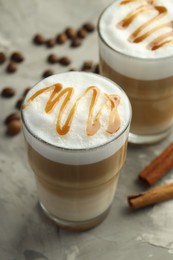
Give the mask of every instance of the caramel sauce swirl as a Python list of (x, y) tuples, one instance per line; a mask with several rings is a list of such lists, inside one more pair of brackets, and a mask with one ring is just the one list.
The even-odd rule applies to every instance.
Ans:
[(120, 117), (117, 108), (121, 98), (117, 95), (112, 94), (110, 95), (103, 93), (105, 98), (104, 102), (101, 105), (97, 113), (94, 116), (94, 109), (96, 105), (97, 100), (101, 92), (98, 87), (94, 86), (89, 86), (80, 97), (78, 97), (72, 106), (70, 110), (64, 123), (62, 125), (62, 117), (65, 109), (73, 95), (74, 91), (72, 87), (63, 88), (62, 84), (57, 83), (48, 87), (41, 89), (37, 91), (27, 100), (25, 105), (24, 103), (23, 109), (25, 109), (32, 101), (45, 92), (50, 92), (50, 95), (44, 109), (46, 113), (51, 113), (60, 100), (63, 99), (62, 103), (57, 116), (56, 126), (56, 130), (59, 135), (65, 135), (69, 132), (72, 122), (75, 113), (79, 104), (89, 91), (92, 93), (91, 100), (89, 106), (88, 118), (87, 119), (86, 133), (88, 136), (92, 136), (97, 133), (100, 128), (100, 118), (104, 107), (107, 106), (109, 107), (108, 124), (108, 128), (107, 126), (106, 132), (110, 134), (114, 134), (118, 130), (120, 126)]
[[(166, 7), (162, 6), (158, 6), (155, 4), (156, 0), (146, 0), (145, 4), (142, 3), (141, 6), (138, 7), (134, 10), (127, 14), (127, 16), (116, 25), (120, 29), (125, 29), (139, 16), (146, 12), (153, 10), (157, 12), (155, 16), (147, 21), (145, 22), (140, 26), (129, 36), (128, 41), (132, 43), (140, 43), (144, 41), (145, 39), (161, 29), (166, 28), (171, 28), (170, 32), (164, 33), (152, 41), (146, 46), (147, 48), (148, 49), (153, 51), (158, 49), (167, 44), (172, 43), (173, 43), (173, 21), (164, 22), (163, 24), (158, 25), (147, 31), (147, 27), (155, 23), (164, 16), (165, 16), (167, 12), (168, 12)], [(125, 5), (129, 4), (133, 2), (139, 2), (142, 0), (124, 0), (120, 2), (120, 5)], [(145, 31), (145, 33), (142, 32)]]

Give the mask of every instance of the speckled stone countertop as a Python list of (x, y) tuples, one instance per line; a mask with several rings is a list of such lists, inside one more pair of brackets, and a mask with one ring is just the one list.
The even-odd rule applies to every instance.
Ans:
[[(33, 46), (32, 39), (36, 33), (42, 33), (48, 37), (53, 37), (70, 25), (77, 28), (88, 20), (96, 24), (99, 15), (105, 6), (113, 1), (99, 0), (92, 1), (80, 0), (53, 0), (49, 1), (43, 0), (32, 0), (28, 1), (18, 0), (13, 1), (7, 0), (0, 0), (0, 51), (4, 51), (9, 56), (12, 51), (19, 50), (25, 55), (25, 61), (18, 65), (18, 71), (13, 74), (8, 74), (4, 71), (8, 62), (0, 66), (0, 89), (6, 86), (13, 86), (16, 91), (16, 96), (8, 100), (0, 97), (0, 226), (0, 260), (109, 260), (125, 260), (129, 259), (138, 260), (150, 259), (155, 260), (173, 260), (173, 200), (137, 211), (130, 210), (127, 204), (127, 195), (133, 194), (143, 191), (145, 188), (137, 182), (138, 173), (173, 140), (173, 135), (157, 145), (142, 147), (128, 146), (127, 160), (123, 169), (114, 201), (109, 215), (101, 225), (89, 231), (81, 233), (70, 233), (60, 229), (43, 214), (38, 204), (34, 176), (27, 162), (23, 137), (21, 133), (14, 137), (6, 137), (5, 132), (4, 119), (7, 115), (15, 110), (15, 103), (21, 96), (25, 88), (39, 81), (44, 70), (50, 68), (57, 72), (65, 71), (71, 68), (79, 69), (84, 60), (91, 60), (96, 64), (98, 60), (97, 35), (95, 32), (87, 36), (80, 48), (71, 49), (68, 43), (49, 49), (44, 46)], [(45, 61), (49, 53), (56, 53), (60, 56), (68, 55), (73, 61), (69, 67), (63, 67), (59, 65), (50, 65)], [(173, 179), (173, 171), (170, 171), (157, 185), (169, 182)]]

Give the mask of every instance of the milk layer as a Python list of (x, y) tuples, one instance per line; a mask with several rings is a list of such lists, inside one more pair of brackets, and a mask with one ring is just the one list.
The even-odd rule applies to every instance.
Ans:
[[(59, 196), (45, 189), (39, 182), (37, 183), (38, 193), (40, 201), (47, 210), (52, 216), (57, 217), (63, 220), (74, 221), (84, 221), (92, 219), (98, 216), (107, 210), (110, 206), (114, 197), (118, 181), (119, 174), (117, 174), (113, 181), (103, 184), (98, 187), (92, 188), (87, 190), (77, 190), (70, 193), (70, 191), (65, 191), (70, 195), (63, 196)], [(82, 194), (85, 193), (85, 196)]]

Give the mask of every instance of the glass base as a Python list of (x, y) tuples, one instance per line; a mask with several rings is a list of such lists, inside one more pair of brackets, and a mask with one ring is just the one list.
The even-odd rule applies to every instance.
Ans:
[(158, 134), (148, 135), (140, 135), (132, 133), (129, 133), (129, 135), (128, 139), (129, 143), (136, 144), (140, 144), (138, 145), (143, 144), (152, 144), (157, 143), (161, 141), (165, 138), (171, 133), (171, 129), (167, 129), (169, 130), (162, 132)]
[(58, 218), (53, 215), (46, 209), (42, 203), (40, 203), (40, 205), (45, 214), (59, 226), (64, 229), (69, 231), (73, 231), (77, 232), (89, 230), (89, 229), (93, 228), (102, 222), (106, 217), (107, 216), (110, 209), (110, 207), (103, 213), (97, 217), (94, 218), (89, 220), (83, 221), (69, 221), (62, 219)]

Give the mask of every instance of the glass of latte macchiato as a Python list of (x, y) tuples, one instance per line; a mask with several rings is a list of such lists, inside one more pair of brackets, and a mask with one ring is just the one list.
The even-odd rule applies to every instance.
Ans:
[(173, 0), (117, 0), (111, 5), (101, 14), (98, 25), (100, 60), (100, 66), (101, 74), (113, 80), (123, 88), (128, 96), (131, 102), (133, 114), (129, 137), (129, 142), (140, 144), (154, 143), (160, 141), (164, 138), (171, 132), (173, 123), (173, 31)]
[(24, 135), (26, 140), (29, 162), (35, 174), (39, 200), (42, 208), (46, 214), (63, 228), (82, 231), (93, 227), (100, 223), (106, 216), (111, 206), (114, 196), (120, 171), (125, 161), (126, 155), (128, 135), (131, 117), (131, 107), (128, 98), (124, 92), (120, 87), (110, 80), (92, 73), (78, 72), (68, 72), (60, 74), (54, 75), (43, 80), (34, 86), (28, 93), (24, 101), (22, 109), (22, 118)]

